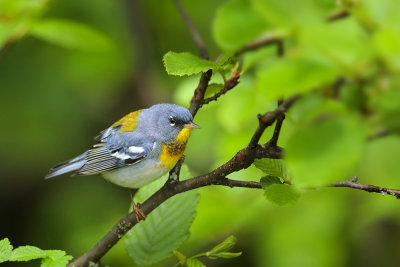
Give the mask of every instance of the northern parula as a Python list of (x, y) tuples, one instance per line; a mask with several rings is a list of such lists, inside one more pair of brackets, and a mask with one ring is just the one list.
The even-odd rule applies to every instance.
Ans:
[(110, 127), (103, 131), (96, 137), (99, 142), (90, 149), (74, 159), (61, 163), (51, 169), (45, 178), (50, 178), (71, 172), (75, 175), (88, 175), (102, 173), (106, 180), (123, 187), (132, 188), (139, 188), (160, 177), (171, 169), (183, 155), (189, 137), (193, 128), (201, 128), (193, 123), (193, 116), (186, 108), (173, 104), (158, 104), (145, 109), (132, 112), (122, 118)]

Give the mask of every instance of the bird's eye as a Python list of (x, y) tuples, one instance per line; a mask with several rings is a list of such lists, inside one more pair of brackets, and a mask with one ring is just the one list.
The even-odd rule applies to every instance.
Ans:
[(176, 120), (171, 116), (170, 115), (169, 121), (171, 126), (175, 126), (176, 122)]

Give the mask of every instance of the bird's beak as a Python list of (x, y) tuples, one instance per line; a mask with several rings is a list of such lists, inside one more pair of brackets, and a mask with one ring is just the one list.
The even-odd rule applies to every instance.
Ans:
[(196, 124), (192, 122), (189, 123), (184, 125), (185, 128), (193, 128), (191, 129), (196, 128), (198, 128), (196, 129), (202, 128)]

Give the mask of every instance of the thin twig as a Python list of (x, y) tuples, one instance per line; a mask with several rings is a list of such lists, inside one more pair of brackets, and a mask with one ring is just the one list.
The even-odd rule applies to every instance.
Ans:
[(328, 16), (327, 19), (328, 22), (332, 22), (338, 20), (348, 17), (350, 15), (348, 11), (344, 10), (341, 10)]
[(184, 20), (187, 27), (192, 37), (200, 52), (201, 57), (205, 59), (209, 59), (209, 57), (207, 49), (205, 44), (202, 38), (191, 19), (187, 12), (184, 8), (180, 1), (181, 0), (174, 0), (176, 6), (181, 15)]
[(280, 134), (281, 126), (282, 128), (283, 120), (285, 119), (285, 115), (283, 114), (282, 114), (277, 118), (275, 127), (273, 135), (269, 141), (264, 145), (267, 146), (277, 146), (278, 139)]
[(255, 188), (261, 189), (262, 187), (260, 183), (253, 181), (246, 181), (234, 180), (226, 178), (222, 178), (224, 179), (220, 179), (213, 183), (215, 185), (219, 185), (228, 186), (232, 188), (235, 187)]
[(367, 137), (367, 140), (370, 141), (384, 137), (390, 134), (391, 133), (387, 130), (383, 129), (381, 130), (380, 130)]
[(213, 101), (215, 101), (221, 96), (226, 93), (233, 88), (239, 83), (240, 74), (239, 72), (235, 72), (235, 74), (231, 78), (226, 81), (224, 87), (219, 92), (214, 95), (203, 100), (203, 102), (201, 106), (205, 104), (207, 104)]
[(208, 70), (208, 71), (202, 74), (198, 85), (191, 100), (191, 104), (190, 105), (189, 110), (193, 116), (194, 117), (197, 113), (197, 112), (201, 107), (203, 103), (205, 93), (212, 75), (212, 70)]
[(353, 178), (348, 180), (337, 182), (332, 185), (334, 187), (344, 187), (356, 189), (365, 191), (369, 192), (380, 193), (384, 195), (387, 194), (392, 195), (399, 199), (400, 199), (400, 190), (396, 189), (392, 189), (370, 185), (363, 184), (357, 183), (358, 179), (357, 175)]
[(251, 43), (245, 46), (234, 55), (237, 56), (238, 56), (246, 52), (256, 50), (260, 48), (265, 47), (271, 45), (277, 45), (278, 47), (278, 54), (280, 54), (283, 49), (283, 39), (280, 37), (272, 36), (269, 36), (262, 38)]
[(277, 118), (278, 117), (288, 110), (292, 105), (292, 104), (301, 96), (297, 95), (286, 100), (280, 105), (279, 105), (277, 109), (271, 112), (268, 112), (263, 115), (258, 114), (259, 124), (259, 125), (248, 146), (251, 147), (256, 147), (263, 133), (266, 128), (274, 123)]

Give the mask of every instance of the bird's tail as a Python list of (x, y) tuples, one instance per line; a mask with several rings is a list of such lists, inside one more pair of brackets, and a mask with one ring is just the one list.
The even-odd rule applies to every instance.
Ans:
[(61, 163), (53, 167), (45, 177), (45, 179), (47, 179), (64, 174), (78, 170), (83, 167), (83, 166), (86, 162), (87, 151), (79, 156), (71, 160), (64, 162)]

